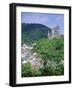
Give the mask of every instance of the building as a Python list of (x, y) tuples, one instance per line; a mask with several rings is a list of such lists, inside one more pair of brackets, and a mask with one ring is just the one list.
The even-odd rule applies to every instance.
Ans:
[(59, 26), (54, 27), (51, 31), (51, 33), (48, 32), (48, 37), (49, 39), (59, 37), (60, 35), (60, 30)]

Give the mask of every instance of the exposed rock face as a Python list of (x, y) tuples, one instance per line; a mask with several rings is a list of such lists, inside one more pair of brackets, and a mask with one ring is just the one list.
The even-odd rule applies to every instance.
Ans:
[(28, 62), (30, 62), (33, 68), (37, 68), (42, 67), (43, 63), (41, 58), (37, 56), (37, 54), (32, 52), (33, 47), (27, 46), (26, 44), (23, 44), (22, 48), (21, 46), (21, 54), (22, 64), (24, 64)]

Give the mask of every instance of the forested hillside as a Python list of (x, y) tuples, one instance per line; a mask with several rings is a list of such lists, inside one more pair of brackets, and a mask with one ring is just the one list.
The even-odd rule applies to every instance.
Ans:
[(51, 30), (51, 29), (41, 24), (28, 24), (22, 23), (22, 43), (31, 44), (35, 42), (36, 41), (37, 41), (42, 38), (48, 38), (48, 31), (50, 34)]
[[(28, 77), (43, 76), (55, 76), (64, 75), (64, 35), (60, 35), (58, 32), (56, 35), (56, 33), (52, 34), (51, 31), (53, 31), (49, 28), (41, 24), (27, 24), (23, 23), (22, 26), (22, 35), (21, 39), (22, 41), (21, 50), (21, 54), (22, 66), (21, 64), (22, 68), (21, 70), (22, 74), (21, 72), (22, 77)], [(49, 38), (50, 37), (48, 37), (48, 33), (52, 35), (54, 36)], [(55, 36), (53, 35), (55, 34)]]

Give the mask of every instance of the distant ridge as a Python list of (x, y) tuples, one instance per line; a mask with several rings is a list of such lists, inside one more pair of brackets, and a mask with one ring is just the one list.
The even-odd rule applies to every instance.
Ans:
[(42, 38), (48, 38), (48, 32), (51, 33), (51, 29), (44, 25), (40, 24), (32, 24), (34, 23), (28, 24), (22, 23), (22, 29), (21, 27), (22, 31), (22, 43), (30, 44), (33, 43), (38, 40)]

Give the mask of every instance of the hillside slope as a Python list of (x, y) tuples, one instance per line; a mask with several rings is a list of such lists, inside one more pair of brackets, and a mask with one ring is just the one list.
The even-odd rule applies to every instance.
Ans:
[(31, 44), (38, 40), (42, 38), (48, 38), (48, 30), (50, 34), (51, 30), (51, 29), (41, 24), (28, 24), (22, 23), (22, 29), (21, 27), (22, 31), (22, 43)]

